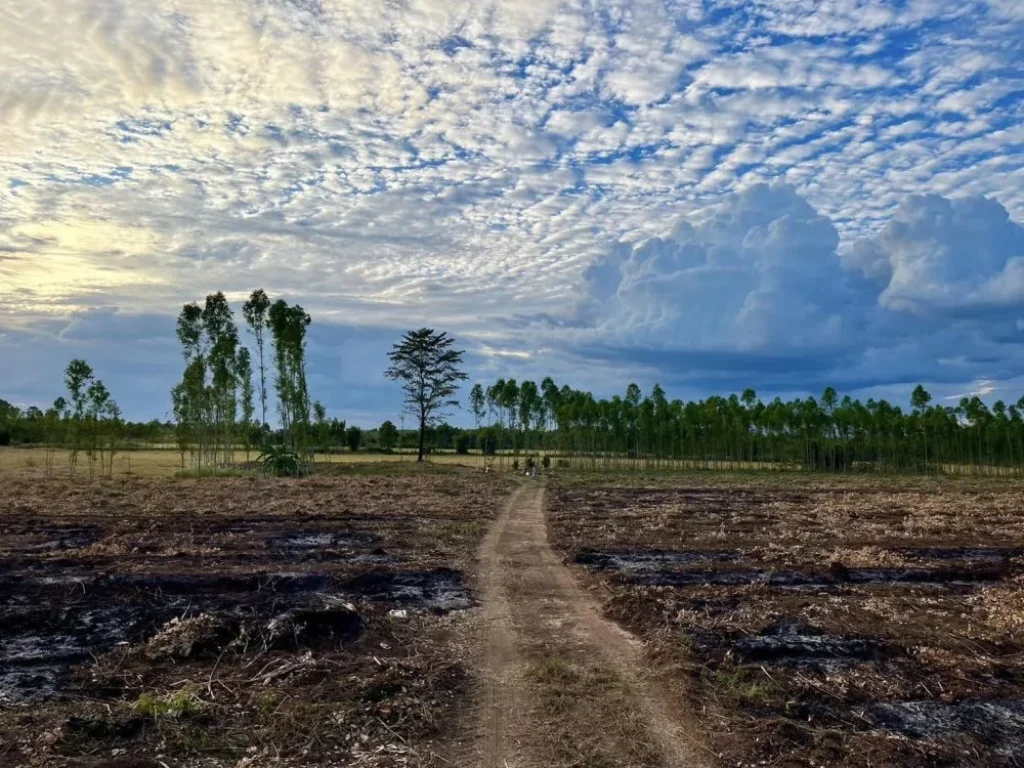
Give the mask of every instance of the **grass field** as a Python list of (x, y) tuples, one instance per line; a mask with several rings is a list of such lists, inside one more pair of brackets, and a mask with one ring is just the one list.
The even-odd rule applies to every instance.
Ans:
[[(171, 477), (182, 470), (181, 456), (179, 451), (167, 449), (155, 449), (117, 454), (114, 460), (114, 477), (130, 476), (149, 478)], [(5, 447), (0, 449), (0, 472), (12, 472), (44, 475), (46, 471), (49, 452), (44, 448), (21, 448)], [(360, 453), (317, 454), (315, 460), (319, 464), (402, 462), (416, 462), (415, 454)], [(483, 463), (480, 456), (461, 456), (454, 454), (433, 454), (429, 459), (434, 464), (466, 465), (475, 466)], [(52, 458), (55, 476), (67, 476), (70, 452), (66, 450), (54, 450)], [(76, 474), (82, 477), (90, 477), (90, 462), (85, 453), (80, 452)], [(236, 460), (244, 462), (246, 458), (244, 450), (236, 453)], [(97, 463), (93, 467), (94, 474), (100, 474)], [(250, 458), (255, 459), (257, 452), (251, 452)]]

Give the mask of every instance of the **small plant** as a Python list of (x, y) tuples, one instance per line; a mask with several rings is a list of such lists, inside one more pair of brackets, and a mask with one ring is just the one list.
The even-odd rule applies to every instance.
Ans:
[(542, 467), (545, 469), (549, 469), (551, 465), (551, 460), (549, 456), (545, 455), (541, 461)]
[(283, 445), (268, 445), (263, 450), (258, 459), (267, 473), (277, 477), (296, 477), (301, 474), (302, 466), (298, 455)]
[(199, 709), (200, 703), (190, 691), (183, 690), (169, 697), (161, 697), (146, 693), (141, 694), (134, 706), (135, 710), (141, 715), (155, 718), (162, 717), (180, 718), (193, 714)]

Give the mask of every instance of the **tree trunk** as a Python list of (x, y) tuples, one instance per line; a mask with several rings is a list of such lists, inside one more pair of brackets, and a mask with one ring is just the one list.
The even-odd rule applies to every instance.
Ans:
[(419, 463), (423, 462), (424, 455), (426, 423), (425, 418), (421, 416), (420, 423), (418, 446), (418, 457), (417, 462)]

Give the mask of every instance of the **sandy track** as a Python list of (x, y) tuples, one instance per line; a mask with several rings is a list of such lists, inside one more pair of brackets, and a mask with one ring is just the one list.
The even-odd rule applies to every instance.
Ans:
[(480, 559), (483, 592), (484, 648), (476, 759), (483, 768), (536, 768), (574, 763), (625, 766), (708, 766), (677, 689), (658, 683), (645, 665), (641, 644), (631, 635), (602, 617), (598, 607), (551, 549), (544, 512), (544, 487), (526, 484), (513, 494), (482, 545)]

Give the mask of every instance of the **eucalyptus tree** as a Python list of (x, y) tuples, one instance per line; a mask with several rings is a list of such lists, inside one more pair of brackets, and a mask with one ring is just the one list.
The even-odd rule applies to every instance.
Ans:
[(251, 440), (253, 431), (255, 410), (253, 376), (251, 357), (249, 350), (245, 346), (240, 346), (237, 351), (235, 366), (236, 373), (240, 388), (240, 406), (242, 435), (246, 451), (246, 462), (250, 460)]
[(455, 339), (444, 332), (436, 333), (433, 329), (422, 328), (415, 331), (409, 331), (393, 346), (389, 356), (390, 364), (385, 373), (388, 379), (402, 382), (405, 408), (417, 418), (419, 430), (417, 462), (423, 462), (427, 429), (439, 422), (447, 407), (458, 407), (458, 402), (454, 397), (458, 390), (460, 383), (469, 377), (462, 369), (464, 352), (454, 348)]
[(279, 409), (285, 443), (308, 458), (311, 406), (308, 390), (305, 364), (306, 334), (311, 318), (300, 305), (289, 306), (284, 300), (278, 300), (271, 305), (268, 312), (268, 322), (273, 341)]
[(472, 387), (469, 397), (471, 411), (474, 417), (475, 427), (479, 429), (483, 420), (486, 417), (487, 399), (482, 386), (479, 382)]
[(210, 381), (209, 388), (209, 400), (213, 442), (212, 455), (214, 463), (231, 461), (236, 433), (235, 424), (237, 405), (238, 374), (237, 370), (239, 338), (232, 311), (223, 293), (218, 292), (207, 296), (201, 319), (206, 340), (207, 360)]
[(172, 390), (172, 405), (177, 427), (178, 440), (183, 462), (185, 450), (192, 450), (198, 469), (202, 468), (206, 434), (208, 402), (207, 383), (207, 360), (203, 330), (203, 310), (197, 303), (193, 302), (183, 306), (177, 320), (176, 333), (182, 348), (185, 367), (181, 381)]
[(243, 314), (249, 330), (253, 334), (256, 344), (259, 373), (259, 389), (261, 408), (261, 425), (267, 424), (267, 407), (266, 370), (264, 354), (265, 344), (265, 333), (268, 327), (269, 319), (268, 315), (271, 304), (269, 297), (263, 289), (256, 289), (251, 293), (249, 298), (243, 305)]

